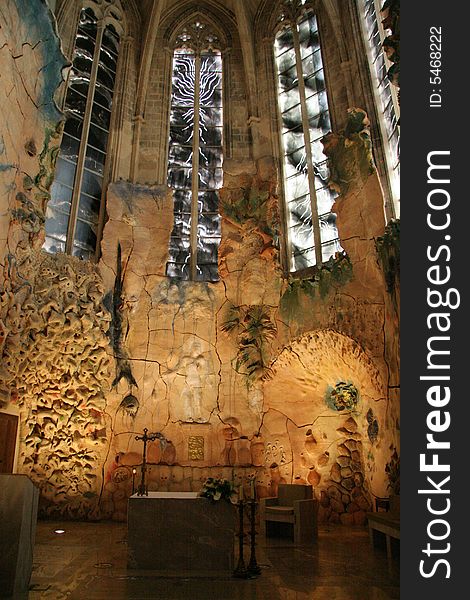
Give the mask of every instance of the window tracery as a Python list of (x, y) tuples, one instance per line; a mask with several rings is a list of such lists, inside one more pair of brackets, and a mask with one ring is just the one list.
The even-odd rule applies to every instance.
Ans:
[(221, 233), (221, 220), (218, 210), (218, 190), (222, 187), (223, 179), (222, 165), (223, 157), (222, 61), (221, 46), (219, 38), (210, 25), (198, 17), (181, 29), (175, 37), (173, 59), (168, 171), (168, 183), (173, 190), (174, 204), (174, 228), (171, 235), (167, 271), (168, 276), (187, 280), (218, 281), (217, 256)]
[[(386, 58), (383, 47), (385, 33), (378, 17), (379, 9), (376, 0), (359, 0), (362, 7), (363, 27), (367, 43), (372, 77), (378, 106), (388, 172), (393, 200), (398, 204), (400, 193), (400, 140), (398, 103), (395, 97), (389, 77)], [(395, 207), (395, 212), (398, 213), (398, 207)]]
[(94, 258), (97, 248), (99, 223), (104, 185), (106, 162), (120, 41), (123, 30), (120, 2), (110, 0), (88, 1), (84, 2), (80, 14), (64, 105), (65, 121), (63, 135), (46, 215), (46, 235), (44, 249), (51, 253), (64, 252), (86, 259)]
[(320, 139), (331, 130), (330, 117), (317, 20), (307, 0), (285, 0), (281, 5), (282, 9), (279, 17), (280, 27), (275, 39), (274, 48), (278, 87), (278, 102), (281, 124), (282, 163), (287, 223), (287, 241), (290, 272), (296, 272), (315, 265), (320, 265), (341, 250), (336, 223), (336, 216), (331, 210), (336, 195), (327, 186), (329, 173), (327, 160)]

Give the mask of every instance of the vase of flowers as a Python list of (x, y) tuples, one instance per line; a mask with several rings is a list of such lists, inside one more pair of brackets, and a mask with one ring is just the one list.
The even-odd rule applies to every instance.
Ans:
[(221, 500), (225, 500), (234, 504), (237, 502), (238, 498), (237, 492), (232, 484), (229, 480), (209, 477), (204, 483), (199, 495), (199, 496), (208, 498), (214, 502)]

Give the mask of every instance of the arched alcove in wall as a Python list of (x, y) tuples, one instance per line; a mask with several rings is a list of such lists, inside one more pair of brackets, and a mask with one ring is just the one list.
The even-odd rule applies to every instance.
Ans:
[(388, 496), (385, 467), (390, 458), (394, 444), (393, 430), (389, 425), (386, 386), (379, 369), (371, 358), (356, 341), (334, 330), (329, 329), (306, 333), (292, 342), (282, 350), (271, 366), (271, 378), (264, 383), (264, 414), (261, 430), (263, 437), (277, 449), (278, 460), (273, 460), (279, 467), (281, 476), (287, 481), (308, 482), (314, 485), (317, 497), (322, 503), (321, 516), (323, 520), (362, 523), (374, 497)]

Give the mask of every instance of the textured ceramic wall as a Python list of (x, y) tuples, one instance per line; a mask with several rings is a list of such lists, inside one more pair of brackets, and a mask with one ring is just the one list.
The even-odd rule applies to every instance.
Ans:
[[(3, 275), (0, 311), (3, 359), (0, 376), (3, 401), (21, 407), (20, 472), (28, 473), (41, 488), (43, 513), (77, 517), (126, 519), (127, 497), (139, 482), (142, 444), (135, 439), (145, 427), (166, 439), (148, 444), (148, 489), (198, 490), (209, 475), (240, 481), (255, 472), (259, 496), (275, 494), (279, 482), (311, 482), (321, 503), (321, 519), (362, 524), (374, 496), (388, 496), (385, 466), (398, 442), (398, 329), (396, 301), (388, 292), (377, 259), (374, 240), (384, 232), (383, 196), (371, 159), (366, 117), (359, 110), (350, 114), (350, 123), (359, 124), (325, 140), (339, 196), (335, 207), (341, 239), (350, 259), (338, 260), (304, 282), (287, 279), (281, 269), (279, 242), (282, 232), (275, 158), (267, 156), (257, 161), (230, 159), (224, 163), (224, 188), (221, 193), (222, 239), (219, 255), (220, 282), (213, 284), (172, 281), (165, 277), (168, 243), (173, 223), (171, 191), (165, 186), (115, 182), (109, 186), (101, 260), (97, 266), (61, 255), (49, 256), (41, 252), (44, 212), (57, 142), (54, 133), (60, 118), (51, 100), (64, 62), (44, 3), (34, 0), (41, 15), (34, 27), (16, 11), (24, 4), (18, 0), (0, 11), (5, 42), (0, 46), (7, 74), (0, 89), (10, 110), (2, 129), (2, 197)], [(19, 55), (34, 48), (34, 60), (20, 61)], [(48, 38), (47, 59), (38, 51)]]

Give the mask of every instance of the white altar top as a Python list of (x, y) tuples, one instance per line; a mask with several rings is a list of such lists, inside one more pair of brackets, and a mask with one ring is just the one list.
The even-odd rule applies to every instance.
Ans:
[(161, 492), (153, 491), (148, 493), (148, 495), (141, 496), (137, 494), (132, 495), (131, 498), (144, 498), (149, 499), (153, 498), (164, 499), (190, 499), (199, 497), (199, 492), (167, 491), (163, 491)]

